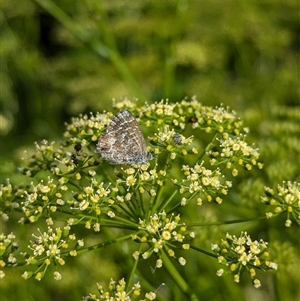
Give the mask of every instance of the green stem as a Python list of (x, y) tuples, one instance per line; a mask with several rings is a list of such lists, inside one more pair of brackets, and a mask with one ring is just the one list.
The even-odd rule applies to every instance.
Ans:
[(87, 252), (91, 250), (93, 250), (101, 248), (114, 243), (124, 241), (132, 238), (131, 234), (129, 235), (124, 236), (117, 238), (116, 238), (103, 242), (84, 248), (80, 248), (82, 249), (77, 250), (77, 254), (79, 254)]
[(209, 256), (216, 258), (218, 257), (216, 254), (209, 252), (205, 250), (192, 245), (190, 245), (190, 248), (198, 251)]
[(122, 226), (127, 229), (137, 230), (138, 226), (135, 222), (130, 221), (127, 217), (123, 218), (118, 216), (115, 216), (112, 220), (103, 218), (101, 220), (101, 226), (112, 226), (114, 225), (119, 227)]
[(177, 188), (176, 190), (174, 190), (170, 197), (164, 202), (162, 203), (158, 210), (158, 211), (162, 211), (166, 206), (167, 208), (167, 205), (171, 202), (178, 192)]
[(262, 219), (266, 219), (266, 216), (259, 216), (261, 217), (257, 217), (245, 219), (240, 219), (225, 221), (215, 222), (195, 223), (191, 223), (186, 226), (190, 227), (206, 226), (221, 225), (228, 224), (232, 224), (246, 222)]
[[(162, 200), (161, 202), (163, 192), (164, 190), (164, 184), (163, 186), (159, 186), (156, 194), (155, 199), (151, 200), (149, 208), (151, 209), (151, 215), (153, 215), (156, 211), (160, 211), (162, 210), (157, 210), (158, 207), (163, 205)], [(165, 165), (164, 171), (167, 173), (168, 173), (169, 159), (169, 155), (166, 160)], [(153, 183), (153, 187), (156, 187), (155, 180), (154, 178), (152, 185)], [(157, 165), (157, 161), (156, 159), (156, 163)]]
[(198, 300), (197, 296), (193, 293), (188, 285), (182, 277), (180, 273), (178, 271), (174, 266), (169, 257), (165, 252), (166, 251), (162, 251), (161, 256), (162, 254), (162, 259), (164, 266), (175, 281), (179, 287), (189, 298), (189, 300), (194, 301), (198, 301)]
[(210, 142), (200, 155), (195, 162), (194, 165), (201, 160), (210, 148), (214, 140), (215, 140), (219, 133), (215, 133), (214, 138), (213, 136), (212, 142)]
[[(101, 218), (101, 227), (116, 227), (120, 228), (136, 230), (138, 226), (137, 226), (136, 222), (132, 222), (129, 218), (125, 216), (125, 217), (116, 216), (112, 219), (105, 218)], [(74, 212), (62, 209), (63, 208), (58, 208), (57, 212), (68, 214), (72, 216), (76, 216), (80, 223), (83, 219), (85, 223), (85, 221), (90, 219), (91, 220), (97, 221), (97, 218), (94, 216), (90, 216), (77, 213), (76, 215)], [(56, 217), (57, 220), (65, 221), (66, 220), (62, 217), (57, 216), (59, 217)]]
[[(169, 210), (168, 211), (167, 213), (169, 214), (175, 211), (178, 207), (182, 207), (181, 202), (179, 202)], [(199, 192), (197, 191), (195, 192), (188, 198), (187, 203), (196, 196)]]
[[(131, 288), (133, 283), (133, 278), (135, 274), (137, 268), (138, 262), (138, 260), (134, 260), (134, 263), (130, 273), (129, 278), (126, 284), (126, 286), (127, 290)], [(142, 244), (140, 244), (138, 252), (141, 253), (142, 249)]]
[[(104, 242), (87, 247), (77, 250), (77, 255), (88, 252), (88, 251), (98, 249), (114, 243), (124, 241), (132, 238), (131, 234), (129, 235), (128, 235), (117, 238), (112, 239)], [(39, 265), (40, 263), (44, 263), (45, 259), (49, 257), (45, 256), (43, 257), (38, 259), (36, 265)], [(13, 265), (15, 266), (21, 266), (28, 265), (28, 262), (26, 261), (22, 261), (24, 262), (19, 262), (16, 264)], [(67, 250), (63, 252), (60, 254), (67, 256), (69, 256), (69, 251), (71, 250)]]
[(161, 200), (161, 196), (163, 191), (163, 188), (160, 186), (158, 189), (157, 195), (156, 196), (154, 200), (154, 197), (152, 202), (152, 199), (151, 198), (152, 203), (151, 201), (149, 204), (149, 207), (150, 211), (149, 209), (150, 215), (154, 216), (152, 215), (157, 211), (158, 203), (159, 205), (159, 200)]

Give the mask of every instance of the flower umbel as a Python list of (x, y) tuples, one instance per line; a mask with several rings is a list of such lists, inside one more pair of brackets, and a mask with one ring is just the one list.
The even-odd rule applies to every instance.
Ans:
[(129, 301), (133, 300), (144, 301), (155, 300), (157, 295), (153, 292), (146, 293), (144, 298), (139, 298), (141, 291), (141, 286), (139, 282), (135, 283), (130, 290), (126, 290), (126, 283), (123, 277), (122, 279), (117, 282), (111, 278), (110, 284), (109, 282), (108, 290), (104, 290), (103, 286), (98, 283), (97, 285), (99, 294), (99, 296), (91, 293), (87, 296), (83, 297), (83, 301), (93, 300), (98, 301), (102, 300)]
[[(211, 158), (211, 165), (218, 165), (223, 164), (229, 169), (233, 169), (238, 166), (242, 166), (245, 170), (251, 170), (253, 166), (257, 166), (262, 169), (262, 164), (258, 162), (259, 154), (258, 149), (248, 145), (245, 141), (245, 135), (234, 136), (232, 137), (225, 132), (222, 139), (216, 139), (219, 143), (219, 145), (212, 145), (211, 149), (207, 153)], [(233, 171), (234, 177), (236, 175)]]
[(17, 259), (15, 254), (19, 247), (19, 245), (16, 241), (16, 237), (14, 233), (11, 233), (5, 236), (2, 232), (2, 234), (0, 234), (0, 279), (4, 277), (5, 275), (4, 270), (3, 272), (2, 268), (16, 265), (17, 261)]
[[(139, 230), (140, 229), (144, 231), (140, 234), (134, 235), (132, 237), (134, 241), (149, 244), (150, 248), (143, 252), (141, 255), (143, 259), (147, 259), (155, 252), (160, 259), (160, 253), (163, 248), (166, 250), (170, 257), (176, 258), (174, 249), (180, 249), (189, 250), (189, 243), (195, 236), (194, 232), (188, 232), (185, 224), (180, 222), (180, 216), (172, 214), (168, 217), (164, 210), (158, 214), (154, 214), (153, 216), (150, 216), (149, 220), (140, 220)], [(135, 251), (134, 256), (137, 260), (139, 256)], [(163, 262), (161, 260), (159, 263), (159, 267), (161, 267)]]
[[(163, 101), (140, 107), (136, 103), (126, 100), (114, 105), (114, 112), (105, 112), (75, 117), (67, 124), (63, 139), (56, 143), (45, 141), (36, 144), (34, 149), (24, 160), (27, 165), (20, 169), (26, 185), (5, 184), (0, 186), (0, 214), (4, 223), (9, 219), (11, 212), (17, 213), (20, 226), (46, 221), (47, 230), (39, 230), (31, 239), (25, 252), (14, 253), (18, 248), (13, 234), (0, 236), (0, 278), (4, 277), (7, 267), (31, 265), (32, 271), (27, 270), (21, 275), (25, 279), (32, 277), (40, 281), (50, 269), (55, 281), (62, 278), (58, 267), (65, 264), (66, 257), (75, 257), (84, 252), (91, 251), (113, 245), (112, 251), (132, 253), (135, 260), (128, 280), (111, 281), (107, 290), (98, 284), (99, 294), (89, 294), (85, 300), (154, 300), (157, 295), (153, 292), (146, 293), (144, 298), (140, 299), (141, 287), (139, 283), (132, 285), (134, 277), (138, 276), (143, 284), (143, 270), (138, 271), (141, 259), (156, 258), (152, 272), (162, 267), (174, 280), (174, 285), (185, 289), (184, 295), (193, 291), (175, 268), (186, 264), (186, 251), (192, 249), (207, 255), (216, 256), (190, 243), (196, 234), (190, 230), (190, 226), (200, 232), (202, 227), (214, 223), (221, 225), (231, 221), (217, 221), (223, 203), (238, 200), (238, 193), (229, 193), (233, 184), (244, 183), (238, 181), (238, 166), (243, 167), (246, 173), (255, 166), (262, 167), (258, 160), (258, 149), (246, 143), (246, 130), (235, 112), (224, 106), (214, 107), (204, 106), (194, 98), (175, 103)], [(270, 261), (265, 241), (252, 241), (245, 231), (239, 238), (229, 235), (218, 245), (211, 246), (221, 263), (228, 267), (228, 272), (234, 272), (234, 281), (239, 282), (242, 270), (248, 271), (255, 287), (260, 287), (260, 282), (255, 275), (257, 270), (276, 269), (277, 265)], [(145, 153), (146, 142), (148, 152), (154, 155), (152, 160), (139, 165), (113, 164), (109, 161), (103, 162), (100, 155), (95, 152), (97, 140), (104, 134), (117, 112), (129, 109), (141, 128), (145, 141), (138, 139), (142, 132), (130, 131), (134, 128), (126, 118), (119, 122), (128, 128), (125, 132), (121, 132), (122, 138), (110, 136), (115, 141), (124, 141), (130, 137), (141, 147), (131, 148), (132, 143), (126, 144), (125, 151), (138, 157), (142, 149)], [(299, 187), (289, 182), (283, 186), (278, 186), (278, 193), (266, 188), (266, 197), (262, 200), (275, 207), (272, 215), (287, 211), (287, 224), (292, 222), (290, 216), (299, 222)], [(70, 233), (71, 229), (77, 233), (84, 233), (87, 237), (92, 231), (91, 245), (85, 246), (85, 241)], [(113, 153), (119, 153), (121, 143), (111, 143)], [(65, 227), (57, 227), (56, 222), (65, 222)], [(191, 207), (194, 203), (200, 205), (207, 200), (203, 207)], [(229, 216), (227, 207), (224, 211), (224, 220)], [(225, 269), (220, 269), (216, 274), (223, 275)], [(18, 259), (23, 255), (23, 263)]]
[(180, 193), (189, 193), (193, 197), (200, 195), (204, 195), (208, 201), (215, 200), (219, 205), (222, 201), (221, 196), (227, 194), (228, 190), (231, 186), (231, 182), (224, 180), (224, 176), (218, 168), (214, 170), (207, 169), (204, 165), (204, 162), (196, 163), (195, 166), (191, 167), (187, 165), (182, 165), (182, 170), (185, 177), (180, 183), (177, 179), (173, 180), (174, 184), (180, 186)]
[[(248, 232), (242, 232), (239, 238), (234, 235), (226, 234), (226, 240), (221, 240), (221, 244), (212, 244), (211, 248), (214, 253), (218, 255), (218, 262), (223, 265), (228, 267), (227, 273), (234, 273), (234, 282), (239, 282), (240, 275), (244, 271), (248, 272), (256, 288), (260, 287), (260, 283), (258, 279), (256, 279), (256, 274), (255, 269), (265, 270), (272, 269), (277, 270), (277, 264), (270, 261), (270, 257), (269, 252), (267, 248), (268, 243), (262, 240), (258, 241), (257, 240), (253, 241), (247, 233)], [(217, 272), (218, 277), (224, 274), (224, 270), (222, 269)]]
[[(26, 253), (24, 254), (26, 261), (28, 265), (34, 265), (38, 264), (39, 268), (34, 272), (29, 272), (27, 271), (23, 273), (22, 277), (26, 279), (33, 276), (38, 280), (41, 280), (50, 264), (53, 264), (57, 266), (64, 265), (65, 263), (64, 257), (72, 256), (76, 256), (76, 249), (77, 249), (84, 245), (82, 240), (76, 242), (76, 236), (73, 234), (69, 234), (70, 230), (70, 226), (65, 226), (63, 229), (59, 228), (53, 229), (49, 227), (48, 228), (47, 232), (41, 232), (38, 228), (39, 235), (32, 235), (34, 239), (30, 241), (30, 245), (27, 247), (32, 251), (32, 255)], [(55, 279), (60, 281), (61, 277), (59, 272), (56, 271), (54, 274)]]
[(261, 197), (261, 201), (267, 205), (271, 205), (272, 211), (267, 212), (266, 215), (269, 218), (277, 215), (286, 212), (286, 221), (285, 226), (290, 227), (292, 223), (291, 217), (295, 219), (298, 224), (300, 224), (300, 183), (293, 182), (287, 181), (289, 182), (283, 182), (283, 184), (277, 186), (277, 191), (275, 191), (269, 187), (265, 187), (265, 196)]

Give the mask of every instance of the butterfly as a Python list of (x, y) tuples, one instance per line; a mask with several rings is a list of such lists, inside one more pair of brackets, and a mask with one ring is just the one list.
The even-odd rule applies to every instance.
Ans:
[(130, 111), (124, 110), (115, 115), (108, 126), (105, 134), (100, 137), (97, 144), (96, 152), (100, 153), (103, 158), (112, 164), (130, 164), (128, 165), (143, 164), (154, 158), (154, 154), (150, 152), (147, 152), (147, 146), (144, 137), (137, 121)]

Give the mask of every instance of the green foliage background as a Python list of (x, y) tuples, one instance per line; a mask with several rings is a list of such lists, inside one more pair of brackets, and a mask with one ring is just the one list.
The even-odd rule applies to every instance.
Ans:
[[(43, 139), (54, 140), (60, 139), (64, 123), (72, 116), (91, 111), (111, 109), (113, 98), (117, 100), (138, 98), (140, 103), (158, 101), (163, 98), (174, 102), (195, 94), (204, 105), (217, 105), (221, 103), (237, 111), (251, 131), (250, 138), (259, 146), (265, 167), (262, 172), (253, 172), (253, 177), (241, 178), (236, 198), (236, 207), (241, 202), (258, 215), (264, 209), (259, 200), (264, 184), (274, 188), (284, 180), (299, 181), (300, 166), (299, 43), (299, 0), (280, 1), (266, 0), (161, 1), (157, 0), (134, 1), (118, 0), (108, 1), (88, 0), (76, 1), (24, 0), (2, 0), (1, 5), (1, 110), (0, 114), (1, 152), (0, 174), (2, 184), (8, 176), (14, 184), (23, 179), (15, 172), (24, 148), (32, 147), (34, 141)], [(246, 281), (238, 285), (233, 282), (230, 276), (221, 278), (215, 277), (215, 271), (218, 267), (214, 261), (204, 258), (200, 266), (189, 264), (182, 271), (187, 279), (196, 277), (202, 300), (295, 300), (299, 293), (299, 230), (296, 224), (284, 230), (284, 218), (279, 217), (259, 225), (256, 229), (256, 235), (267, 235), (279, 265), (279, 272), (275, 275), (268, 275), (262, 289), (256, 290)], [(34, 280), (23, 281), (16, 270), (2, 280), (1, 296), (3, 301), (14, 299), (18, 300), (80, 300), (83, 293), (95, 290), (95, 282), (117, 277), (125, 271), (128, 260), (121, 251), (118, 258), (110, 258), (110, 251), (106, 249), (78, 257), (74, 263), (68, 262), (62, 281), (57, 282), (49, 275), (39, 283)], [(12, 222), (5, 226), (5, 230), (26, 234), (31, 232)], [(246, 217), (248, 211), (238, 212)], [(209, 228), (207, 234), (218, 229)], [(145, 265), (152, 277), (150, 267)], [(111, 266), (112, 259), (117, 265)], [(193, 256), (187, 260), (193, 262)]]

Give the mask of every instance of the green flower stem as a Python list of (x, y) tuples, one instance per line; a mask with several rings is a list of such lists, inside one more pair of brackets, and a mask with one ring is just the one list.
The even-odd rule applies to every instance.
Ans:
[[(178, 202), (176, 205), (167, 212), (168, 214), (174, 211), (179, 207), (182, 207), (181, 202)], [(188, 202), (196, 196), (199, 192), (200, 191), (196, 191), (188, 198), (187, 202)]]
[(149, 209), (146, 214), (146, 219), (150, 219), (149, 218), (153, 213), (154, 211), (155, 213), (155, 203), (156, 197), (152, 196), (150, 199), (149, 204)]
[(259, 216), (261, 217), (256, 217), (245, 219), (239, 219), (227, 221), (214, 222), (196, 223), (190, 223), (186, 226), (189, 227), (208, 226), (218, 225), (231, 224), (246, 222), (253, 221), (261, 219), (266, 219), (266, 216)]
[(195, 162), (194, 164), (195, 164), (200, 161), (211, 147), (213, 145), (213, 141), (215, 140), (219, 133), (217, 133), (219, 132), (215, 133), (214, 138), (213, 136), (212, 143), (211, 141), (199, 156)]
[(155, 198), (151, 198), (151, 200), (149, 204), (149, 215), (153, 215), (156, 211), (157, 213), (157, 207), (159, 203), (159, 200), (161, 200), (161, 195), (163, 191), (163, 188), (160, 186), (158, 189), (158, 190), (157, 194)]
[[(131, 234), (129, 235), (128, 235), (117, 238), (112, 239), (104, 242), (87, 247), (84, 247), (80, 249), (76, 250), (77, 251), (77, 255), (88, 252), (89, 251), (101, 248), (111, 244), (127, 240), (132, 238)], [(44, 257), (37, 259), (36, 265), (40, 266), (39, 265), (40, 263), (44, 263), (44, 262), (47, 257), (45, 255)], [(19, 262), (13, 266), (22, 266), (27, 265), (29, 264), (25, 261), (23, 262)], [(66, 250), (60, 254), (63, 256), (69, 256), (69, 254), (70, 250)]]
[(124, 217), (116, 216), (112, 219), (105, 218), (101, 218), (101, 226), (107, 226), (111, 227), (114, 226), (118, 226), (118, 228), (130, 229), (137, 230), (138, 226), (136, 222), (133, 222), (128, 219), (128, 217)]
[[(171, 196), (168, 200), (168, 201), (165, 206), (164, 204), (166, 204), (160, 200), (162, 200), (162, 196), (164, 189), (164, 184), (163, 186), (159, 186), (156, 197), (155, 198), (155, 202), (149, 206), (151, 209), (151, 214), (152, 216), (155, 212), (160, 211), (167, 206), (168, 202), (170, 202), (175, 195), (173, 197)], [(164, 169), (167, 173), (168, 171), (170, 159), (170, 157), (168, 154), (167, 160), (166, 158), (165, 167)], [(153, 182), (154, 188), (155, 186), (155, 182)], [(160, 206), (159, 209), (158, 208), (157, 210), (158, 206)]]
[[(115, 178), (113, 178), (112, 174), (108, 173), (109, 172), (105, 172), (101, 174), (103, 177), (102, 183), (103, 182), (105, 182), (105, 179), (107, 183), (115, 183), (116, 182)], [(97, 164), (99, 165), (92, 165), (95, 167), (99, 166), (100, 165), (102, 164)], [(92, 166), (87, 166), (87, 168), (91, 168)], [(116, 175), (114, 174), (113, 174), (114, 176)], [(110, 187), (111, 184), (109, 184)]]
[(198, 251), (209, 256), (216, 258), (218, 257), (216, 254), (209, 252), (203, 249), (197, 247), (190, 244), (190, 248)]
[[(128, 288), (125, 290), (129, 290), (132, 286), (133, 282), (133, 278), (136, 272), (138, 263), (138, 260), (134, 260), (134, 262), (130, 273), (129, 278), (126, 284), (126, 288)], [(138, 252), (141, 253), (142, 251), (142, 243), (141, 245), (140, 243)]]
[(137, 220), (140, 216), (144, 216), (144, 213), (145, 211), (143, 199), (138, 190), (136, 189), (134, 192), (130, 202), (126, 202), (127, 205), (133, 214), (134, 215), (134, 219)]
[(182, 291), (189, 297), (189, 300), (193, 301), (197, 301), (198, 299), (196, 295), (191, 291), (191, 289), (182, 277), (179, 272), (174, 266), (169, 257), (165, 252), (164, 249), (161, 253), (161, 257), (163, 262), (163, 264)]
[(112, 220), (105, 219), (101, 219), (101, 227), (115, 227), (120, 229), (124, 229), (137, 230), (137, 225), (136, 223), (132, 223), (129, 221), (128, 220), (119, 218), (120, 220), (120, 222), (119, 222)]
[[(68, 184), (74, 187), (80, 191), (82, 188), (83, 187), (81, 187), (70, 179), (71, 180), (68, 180), (67, 184)], [(65, 185), (64, 183), (63, 185), (59, 185), (61, 186)]]
[[(117, 238), (112, 239), (107, 241), (84, 248), (77, 250), (77, 254), (81, 254), (87, 252), (91, 250), (93, 250), (105, 247), (105, 246), (110, 245), (114, 243), (120, 242), (131, 239), (132, 238), (131, 234)], [(65, 252), (68, 254), (69, 251)]]
[[(92, 35), (86, 30), (82, 28), (79, 24), (75, 22), (62, 10), (53, 2), (48, 0), (35, 0), (36, 2), (52, 15), (66, 28), (75, 36), (80, 40), (91, 48), (98, 55), (107, 59), (110, 59), (114, 66), (122, 77), (122, 78), (133, 91), (141, 101), (145, 101), (146, 97), (130, 71), (127, 67), (124, 61), (116, 49), (112, 49), (100, 41), (93, 39)], [(108, 25), (104, 26), (106, 39), (112, 40), (112, 35), (108, 29)], [(102, 16), (105, 20), (105, 18), (102, 11)], [(109, 46), (112, 46), (112, 43), (109, 43)]]
[[(128, 219), (128, 217), (124, 217), (116, 216), (113, 219), (101, 218), (101, 227), (106, 227), (104, 226), (110, 227), (114, 227), (114, 226), (119, 228), (136, 230), (137, 226), (136, 222), (133, 222)], [(66, 210), (58, 209), (57, 211), (75, 216), (76, 216), (77, 221), (78, 219), (79, 221), (73, 224), (76, 224), (81, 222), (85, 223), (85, 221), (89, 219), (97, 221), (97, 218), (94, 216), (89, 216), (81, 214), (76, 214)], [(57, 220), (65, 221), (65, 218), (61, 217), (56, 217)]]
[(140, 212), (140, 216), (145, 216), (145, 212), (150, 210), (146, 209), (148, 210), (145, 210), (145, 206), (143, 198), (140, 192), (139, 191), (135, 191), (135, 194), (138, 201)]
[(137, 220), (138, 210), (137, 206), (134, 201), (130, 202), (127, 202), (126, 204), (128, 208), (122, 204), (118, 204), (117, 206), (122, 210), (121, 212), (123, 213), (117, 212), (120, 214), (126, 213), (128, 219), (128, 217), (131, 217), (132, 220)]
[(158, 207), (158, 211), (162, 211), (164, 208), (168, 206), (168, 205), (174, 198), (177, 194), (178, 192), (177, 188), (176, 190), (174, 190), (170, 197), (164, 202), (163, 202), (159, 208)]

